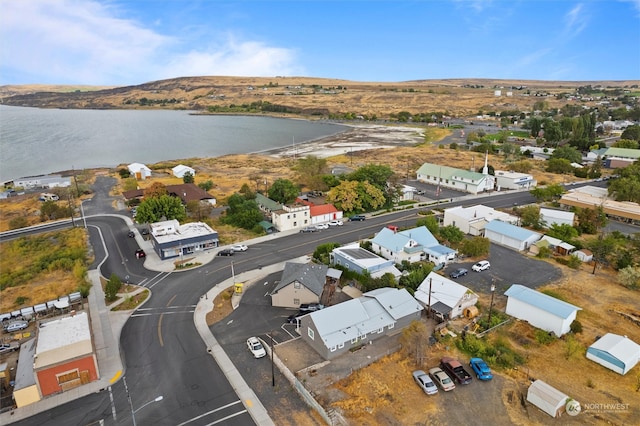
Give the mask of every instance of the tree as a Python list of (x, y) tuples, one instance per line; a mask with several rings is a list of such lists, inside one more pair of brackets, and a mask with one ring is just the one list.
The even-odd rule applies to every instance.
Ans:
[(284, 204), (288, 204), (294, 201), (298, 197), (299, 193), (299, 188), (294, 185), (290, 180), (281, 178), (276, 180), (268, 190), (268, 194), (269, 198), (280, 203)]
[(582, 154), (577, 150), (573, 147), (569, 146), (564, 146), (555, 149), (550, 158), (555, 159), (563, 158), (569, 160), (570, 163), (582, 163)]
[(129, 178), (131, 175), (130, 171), (129, 170), (125, 168), (122, 168), (118, 170), (118, 172), (119, 176), (123, 179)]
[(193, 174), (189, 171), (188, 171), (184, 173), (183, 178), (183, 183), (187, 184), (196, 182), (195, 181), (195, 178)]
[(439, 234), (440, 238), (451, 243), (457, 243), (461, 242), (464, 238), (464, 233), (458, 228), (454, 225), (450, 225), (441, 228)]
[(248, 199), (241, 194), (235, 193), (228, 198), (227, 203), (228, 207), (224, 215), (221, 219), (222, 222), (246, 229), (252, 230), (258, 223), (264, 219), (263, 215), (254, 199)]
[(424, 361), (429, 334), (425, 323), (417, 320), (410, 323), (403, 331), (400, 339), (402, 350), (406, 356), (413, 357), (414, 359), (415, 365), (422, 365)]
[(531, 162), (527, 160), (523, 160), (512, 163), (511, 162), (510, 168), (516, 172), (523, 173), (528, 173), (532, 170), (533, 166)]
[(137, 208), (136, 218), (139, 223), (151, 223), (163, 220), (171, 220), (175, 219), (181, 222), (186, 218), (186, 211), (180, 199), (181, 198), (170, 196), (166, 194), (154, 197), (146, 197)]
[(155, 198), (160, 197), (164, 195), (169, 195), (165, 185), (159, 182), (153, 182), (149, 187), (144, 190), (144, 195), (145, 199), (150, 198)]
[(105, 298), (110, 302), (116, 300), (118, 292), (122, 286), (122, 282), (120, 278), (116, 275), (113, 272), (110, 277), (105, 286)]
[(212, 180), (208, 180), (203, 182), (198, 183), (198, 187), (199, 187), (205, 191), (207, 191), (207, 192), (212, 189), (214, 185)]
[(530, 190), (530, 194), (534, 197), (539, 201), (550, 201), (559, 197), (563, 194), (565, 190), (563, 186), (558, 184), (553, 184), (545, 187), (537, 187), (532, 190)]
[(629, 149), (639, 149), (640, 145), (640, 144), (637, 140), (620, 139), (613, 144), (612, 147), (624, 148)]
[(627, 288), (635, 290), (640, 289), (640, 267), (635, 267), (629, 266), (618, 271), (618, 281)]
[(419, 218), (416, 222), (417, 227), (425, 226), (434, 236), (438, 235), (439, 231), (439, 226), (438, 219), (434, 215), (430, 215), (425, 217)]
[(539, 206), (535, 205), (528, 205), (530, 206), (525, 206), (518, 210), (521, 218), (522, 226), (527, 227), (531, 227), (536, 230), (541, 230), (544, 226), (542, 218), (540, 212)]
[(547, 162), (546, 171), (553, 173), (564, 174), (573, 172), (573, 166), (571, 166), (571, 162), (567, 159), (561, 158), (550, 158)]
[(313, 156), (307, 156), (306, 158), (298, 159), (295, 169), (297, 172), (299, 181), (308, 187), (315, 190), (326, 190), (329, 188), (322, 178), (328, 173), (328, 169), (327, 160)]
[(607, 221), (606, 215), (602, 206), (599, 206), (593, 209), (589, 208), (576, 208), (576, 216), (578, 223), (578, 227), (579, 231), (589, 234), (596, 234), (598, 230), (606, 225)]
[(552, 120), (546, 120), (544, 127), (544, 138), (554, 146), (557, 146), (557, 143), (562, 140), (562, 130), (559, 123)]
[(353, 180), (342, 181), (338, 186), (331, 189), (327, 196), (327, 202), (335, 204), (336, 207), (346, 212), (355, 213), (372, 210), (383, 206), (385, 202), (385, 197), (383, 192), (378, 188), (367, 181), (361, 182)]
[(329, 265), (330, 261), (330, 254), (335, 248), (341, 247), (339, 243), (331, 242), (318, 245), (313, 254), (313, 259), (318, 261), (321, 263)]
[(620, 177), (611, 182), (608, 189), (609, 194), (617, 201), (628, 201), (640, 203), (640, 161), (637, 161), (632, 164), (618, 171)]
[(621, 135), (621, 139), (640, 141), (640, 126), (638, 125), (633, 125), (635, 126), (630, 126), (625, 129)]
[(579, 231), (571, 225), (567, 224), (559, 224), (555, 223), (550, 226), (547, 232), (548, 236), (559, 239), (566, 242), (570, 242), (579, 236)]
[(474, 257), (479, 256), (488, 255), (490, 250), (490, 240), (486, 238), (478, 236), (476, 236), (470, 239), (465, 239), (462, 243), (460, 251), (466, 255)]

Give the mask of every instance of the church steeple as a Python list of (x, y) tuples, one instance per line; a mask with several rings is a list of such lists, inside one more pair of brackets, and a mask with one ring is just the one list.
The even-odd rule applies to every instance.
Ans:
[(482, 170), (482, 174), (484, 175), (488, 175), (488, 151), (486, 151), (485, 156), (485, 161), (484, 166)]

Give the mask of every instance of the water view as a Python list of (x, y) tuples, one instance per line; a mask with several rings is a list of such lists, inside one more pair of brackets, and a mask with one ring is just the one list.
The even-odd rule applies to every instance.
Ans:
[(80, 110), (40, 109), (0, 106), (0, 181), (66, 170), (102, 167), (112, 167), (133, 162), (152, 163), (167, 160), (197, 157), (215, 157), (231, 154), (256, 152), (314, 140), (344, 131), (347, 127), (336, 124), (290, 119), (244, 116), (204, 116), (194, 115), (188, 111)]

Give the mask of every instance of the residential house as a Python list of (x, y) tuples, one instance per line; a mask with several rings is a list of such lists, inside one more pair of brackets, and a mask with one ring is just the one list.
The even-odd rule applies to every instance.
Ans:
[(193, 222), (180, 225), (178, 221), (174, 219), (150, 224), (151, 242), (155, 251), (162, 260), (175, 257), (195, 254), (218, 247), (219, 240), (217, 232), (204, 222)]
[(570, 211), (553, 209), (546, 208), (540, 207), (540, 218), (543, 222), (545, 227), (549, 228), (553, 225), (566, 225), (573, 226), (574, 224), (575, 213)]
[(494, 220), (498, 220), (515, 225), (519, 224), (521, 218), (483, 205), (476, 205), (468, 207), (460, 206), (445, 209), (444, 212), (443, 226), (448, 226), (452, 225), (457, 227), (464, 233), (476, 236), (484, 234), (484, 229), (487, 224)]
[(417, 190), (415, 187), (407, 185), (401, 185), (400, 190), (401, 190), (400, 195), (395, 201), (397, 202), (406, 201), (410, 201), (414, 200), (414, 194), (415, 194)]
[(504, 293), (508, 297), (507, 302), (506, 313), (511, 316), (526, 321), (533, 326), (549, 332), (553, 332), (557, 336), (561, 336), (569, 332), (571, 323), (576, 319), (577, 312), (580, 308), (558, 299), (537, 291), (518, 284), (514, 284)]
[(542, 237), (542, 234), (498, 220), (493, 220), (486, 225), (484, 236), (492, 242), (498, 244), (517, 250), (522, 251), (527, 250), (531, 245)]
[(379, 254), (386, 259), (390, 259), (399, 264), (405, 261), (412, 263), (423, 260), (427, 260), (432, 262), (437, 265), (447, 262), (455, 258), (456, 251), (448, 247), (439, 244), (437, 240), (425, 226), (423, 226), (402, 231), (395, 231), (388, 228), (384, 228), (379, 232), (375, 236), (371, 241), (372, 245), (372, 251)]
[(423, 281), (415, 292), (414, 297), (423, 306), (433, 312), (438, 317), (442, 319), (453, 319), (463, 315), (464, 310), (475, 305), (478, 301), (478, 295), (468, 288), (437, 273), (432, 271)]
[(534, 188), (537, 184), (537, 181), (529, 174), (510, 171), (505, 171), (495, 170), (496, 188), (498, 190), (505, 189), (518, 190)]
[(131, 175), (138, 180), (144, 180), (149, 177), (151, 177), (152, 172), (150, 168), (145, 165), (141, 163), (130, 163), (127, 167)]
[(184, 165), (180, 164), (172, 168), (172, 172), (175, 177), (180, 178), (182, 179), (186, 173), (190, 173), (194, 178), (196, 173), (194, 168)]
[(49, 175), (43, 175), (19, 178), (13, 181), (13, 186), (17, 188), (31, 189), (36, 188), (42, 188), (49, 189), (59, 187), (67, 187), (71, 186), (71, 177), (64, 177), (59, 174), (51, 174)]
[(364, 293), (361, 297), (343, 302), (301, 317), (300, 322), (300, 328), (301, 338), (324, 358), (330, 360), (365, 344), (375, 344), (375, 340), (381, 337), (397, 334), (412, 322), (420, 319), (422, 307), (409, 293), (406, 289), (388, 288), (380, 288)]
[(627, 337), (611, 333), (608, 333), (601, 337), (588, 348), (586, 352), (586, 357), (591, 360), (622, 375), (628, 373), (640, 360), (640, 345), (636, 343)]
[(545, 235), (539, 240), (534, 243), (529, 247), (529, 251), (534, 255), (538, 254), (541, 247), (547, 247), (553, 252), (563, 256), (572, 254), (576, 247), (559, 239)]
[(440, 188), (448, 188), (473, 194), (477, 194), (493, 190), (495, 185), (495, 177), (487, 173), (482, 173), (433, 164), (425, 163), (417, 170), (417, 180), (426, 183), (438, 186)]
[(369, 273), (373, 278), (377, 278), (387, 273), (391, 273), (398, 280), (401, 276), (401, 272), (396, 268), (393, 260), (383, 258), (359, 246), (357, 242), (348, 245), (336, 248), (330, 253), (330, 263), (333, 265), (338, 265), (355, 272), (359, 274)]
[(277, 307), (299, 308), (300, 304), (315, 303), (319, 303), (327, 280), (328, 266), (311, 263), (304, 264), (300, 263), (287, 262), (282, 272), (281, 279), (272, 292), (271, 295), (272, 306)]
[(299, 204), (289, 206), (283, 205), (281, 209), (272, 212), (271, 215), (273, 225), (281, 232), (302, 228), (311, 225), (311, 221), (310, 206)]
[[(168, 195), (177, 197), (181, 199), (182, 203), (186, 205), (190, 201), (198, 201), (207, 203), (216, 206), (216, 199), (203, 189), (192, 183), (187, 184), (165, 185)], [(136, 189), (134, 190), (124, 191), (123, 195), (126, 200), (139, 199), (144, 199), (144, 189)]]

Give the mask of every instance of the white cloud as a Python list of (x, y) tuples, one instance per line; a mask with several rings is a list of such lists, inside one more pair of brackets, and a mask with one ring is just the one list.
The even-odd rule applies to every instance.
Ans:
[(95, 84), (107, 85), (136, 84), (160, 78), (169, 78), (183, 75), (224, 74), (231, 75), (284, 75), (295, 70), (293, 53), (285, 48), (272, 47), (256, 41), (231, 42), (213, 49), (204, 49), (192, 45), (189, 52), (180, 51), (180, 39), (156, 31), (157, 21), (148, 25), (123, 17), (126, 11), (92, 0), (36, 0), (32, 1), (0, 0), (0, 37), (3, 41), (0, 53), (0, 84), (40, 83)]
[(583, 4), (578, 4), (568, 12), (565, 16), (566, 27), (565, 28), (565, 33), (570, 36), (574, 36), (579, 34), (587, 27), (588, 21), (588, 16), (583, 9)]

